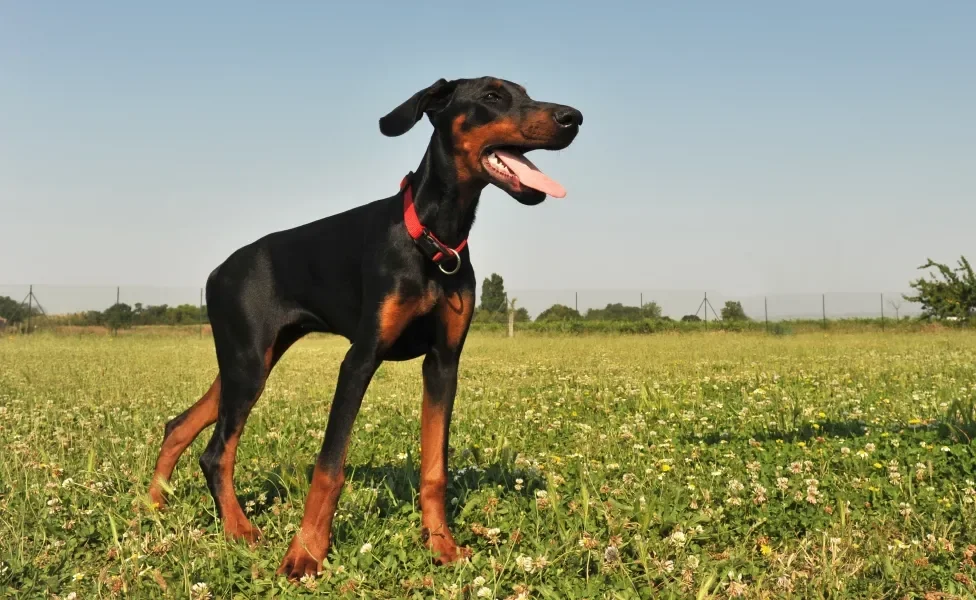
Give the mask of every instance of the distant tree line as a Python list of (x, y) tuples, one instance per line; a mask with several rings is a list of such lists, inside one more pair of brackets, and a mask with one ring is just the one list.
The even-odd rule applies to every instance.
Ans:
[[(918, 269), (934, 269), (939, 274), (909, 282), (916, 294), (903, 296), (905, 300), (920, 304), (922, 308), (921, 320), (936, 320), (963, 323), (976, 323), (976, 274), (968, 260), (963, 255), (955, 268), (929, 260)], [(65, 315), (43, 316), (37, 308), (32, 309), (32, 318), (43, 318), (47, 325), (103, 326), (114, 330), (147, 325), (189, 325), (208, 322), (206, 307), (186, 304), (176, 306), (117, 303), (102, 311), (90, 311)], [(533, 320), (538, 324), (551, 324), (560, 329), (560, 323), (644, 323), (639, 326), (627, 326), (637, 330), (652, 330), (673, 320), (663, 314), (660, 306), (652, 301), (639, 306), (627, 306), (620, 303), (607, 304), (604, 308), (592, 308), (581, 314), (574, 308), (557, 303), (543, 311)], [(482, 281), (480, 303), (474, 312), (473, 322), (477, 324), (507, 324), (512, 306), (500, 275), (495, 273)], [(28, 306), (9, 297), (0, 296), (0, 316), (9, 325), (18, 326), (27, 320)], [(746, 324), (751, 321), (739, 301), (728, 301), (720, 310), (721, 322), (728, 324)], [(526, 308), (515, 306), (515, 323), (527, 323), (533, 321)], [(680, 322), (691, 323), (703, 320), (696, 313), (682, 316)]]
[[(190, 325), (208, 321), (206, 305), (202, 309), (198, 306), (186, 304), (176, 306), (160, 305), (143, 306), (140, 302), (133, 306), (123, 303), (117, 303), (102, 311), (90, 311), (61, 315), (51, 315), (42, 317), (46, 324), (76, 326), (103, 326), (114, 330), (147, 325)], [(6, 319), (8, 325), (19, 325), (27, 320), (27, 306), (8, 297), (0, 297), (0, 317)], [(34, 309), (31, 317), (40, 318), (39, 310)]]
[[(903, 296), (905, 300), (920, 304), (922, 308), (921, 320), (936, 320), (966, 324), (976, 322), (976, 273), (967, 259), (962, 255), (955, 269), (929, 259), (920, 269), (935, 269), (939, 276), (930, 273), (930, 279), (920, 278), (909, 284), (917, 293)], [(571, 322), (607, 322), (628, 323), (661, 321), (666, 323), (672, 321), (670, 317), (664, 316), (659, 305), (652, 301), (640, 306), (627, 306), (620, 303), (607, 304), (604, 308), (590, 308), (583, 315), (574, 308), (561, 304), (556, 304), (542, 311), (534, 320), (536, 324)], [(494, 273), (483, 281), (480, 305), (476, 311), (474, 323), (507, 322), (508, 298), (501, 275)], [(725, 324), (748, 323), (752, 321), (738, 301), (727, 301), (720, 310), (720, 320)], [(524, 308), (516, 308), (516, 322), (528, 322), (533, 320)], [(698, 322), (703, 320), (698, 314), (683, 315), (680, 321), (686, 323)]]
[[(539, 323), (568, 321), (631, 322), (647, 320), (656, 320), (671, 321), (670, 317), (664, 316), (662, 309), (656, 302), (651, 301), (639, 306), (628, 306), (621, 303), (611, 303), (602, 308), (592, 308), (581, 314), (574, 308), (561, 304), (556, 304), (542, 311), (533, 321)], [(480, 303), (475, 312), (474, 323), (506, 323), (508, 319), (509, 301), (502, 277), (495, 272), (489, 277), (483, 280)], [(730, 301), (721, 310), (722, 319), (729, 321), (749, 321), (740, 302)], [(533, 320), (525, 308), (515, 309), (515, 321), (525, 323)], [(681, 321), (701, 321), (697, 315), (685, 315)]]
[[(77, 326), (103, 326), (113, 329), (123, 329), (135, 326), (158, 325), (191, 325), (201, 322), (201, 310), (199, 306), (187, 304), (174, 306), (117, 303), (101, 311), (90, 311), (45, 317), (49, 324)], [(672, 320), (663, 314), (661, 307), (655, 302), (648, 302), (641, 307), (612, 303), (601, 309), (590, 309), (582, 316), (576, 309), (560, 304), (556, 304), (541, 312), (536, 318), (536, 322), (571, 321), (609, 321)], [(473, 320), (477, 323), (507, 323), (510, 306), (503, 279), (499, 274), (493, 274), (483, 281), (480, 302), (476, 308)], [(8, 297), (0, 297), (0, 317), (4, 317), (11, 326), (26, 321), (27, 306)], [(728, 302), (721, 312), (724, 320), (748, 320), (739, 302)], [(533, 320), (525, 307), (515, 307), (515, 323), (525, 323)], [(695, 315), (686, 315), (681, 321), (697, 321), (702, 319)], [(208, 322), (206, 306), (203, 306), (202, 322)], [(40, 313), (35, 306), (32, 313), (34, 317), (39, 317)]]

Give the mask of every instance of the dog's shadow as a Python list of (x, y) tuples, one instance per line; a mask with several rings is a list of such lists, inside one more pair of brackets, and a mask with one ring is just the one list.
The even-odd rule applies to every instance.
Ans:
[[(494, 489), (497, 497), (512, 496), (534, 497), (537, 490), (546, 488), (546, 483), (542, 474), (535, 470), (516, 466), (512, 460), (506, 458), (478, 466), (475, 460), (466, 453), (458, 460), (452, 460), (453, 464), (448, 473), (446, 504), (448, 518), (452, 519), (460, 513), (467, 497), (482, 490)], [(375, 499), (369, 501), (370, 512), (382, 518), (409, 513), (419, 509), (420, 473), (418, 460), (410, 456), (405, 461), (398, 463), (346, 465), (345, 469), (346, 485), (356, 489), (368, 488), (374, 491)], [(249, 516), (257, 516), (270, 510), (275, 504), (287, 502), (303, 505), (305, 497), (295, 484), (301, 479), (306, 486), (312, 479), (314, 463), (300, 467), (296, 465), (280, 465), (250, 486), (250, 492), (239, 496), (242, 505), (252, 504)], [(339, 501), (340, 510), (350, 499), (344, 492)]]
[(790, 444), (798, 442), (810, 443), (821, 438), (841, 438), (854, 441), (867, 435), (869, 431), (887, 433), (898, 436), (910, 443), (940, 441), (969, 444), (976, 436), (976, 425), (969, 423), (955, 423), (943, 419), (915, 425), (897, 422), (893, 422), (881, 425), (873, 425), (861, 420), (833, 420), (827, 419), (816, 423), (810, 422), (801, 423), (791, 429), (771, 428), (750, 432), (733, 431), (721, 432), (712, 432), (706, 435), (680, 435), (681, 442), (711, 445), (752, 441), (763, 443), (785, 443)]

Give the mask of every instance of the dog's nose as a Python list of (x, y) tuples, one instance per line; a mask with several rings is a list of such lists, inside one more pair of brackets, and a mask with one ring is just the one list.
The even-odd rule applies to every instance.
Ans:
[(562, 127), (579, 126), (583, 124), (583, 116), (581, 112), (571, 107), (560, 107), (555, 110), (553, 116), (554, 120)]

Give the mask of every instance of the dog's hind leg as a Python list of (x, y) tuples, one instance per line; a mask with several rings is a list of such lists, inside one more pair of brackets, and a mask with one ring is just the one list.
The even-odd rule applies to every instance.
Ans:
[(219, 404), (214, 432), (199, 462), (214, 500), (226, 534), (233, 539), (243, 538), (252, 543), (259, 537), (259, 532), (251, 524), (245, 515), (236, 496), (233, 478), (238, 444), (247, 418), (262, 393), (270, 365), (260, 353), (244, 351), (234, 353), (234, 361), (230, 364), (221, 363), (221, 384)]
[(158, 507), (165, 506), (164, 484), (168, 482), (181, 455), (203, 429), (213, 424), (217, 419), (221, 380), (219, 374), (209, 389), (195, 404), (166, 424), (164, 439), (156, 463), (149, 490), (150, 500)]

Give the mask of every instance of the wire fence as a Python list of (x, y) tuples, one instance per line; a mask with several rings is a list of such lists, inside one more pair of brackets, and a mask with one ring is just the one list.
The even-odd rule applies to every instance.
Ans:
[(515, 298), (517, 307), (524, 307), (534, 317), (554, 304), (561, 304), (575, 310), (584, 318), (589, 311), (605, 310), (608, 305), (620, 304), (624, 306), (639, 307), (654, 303), (660, 308), (661, 315), (676, 320), (693, 315), (703, 319), (718, 320), (727, 302), (738, 302), (748, 317), (755, 320), (779, 321), (783, 320), (896, 318), (918, 316), (922, 311), (922, 306), (904, 299), (905, 292), (845, 292), (745, 295), (728, 294), (715, 291), (661, 291), (633, 289), (616, 290), (583, 290), (579, 291), (517, 290), (507, 292), (509, 300)]
[[(515, 290), (506, 290), (508, 302), (515, 301), (515, 308), (527, 311), (529, 319), (534, 319), (554, 305), (561, 305), (579, 313), (583, 319), (592, 311), (614, 312), (607, 307), (627, 308), (656, 305), (650, 313), (675, 320), (696, 318), (711, 321), (720, 320), (727, 302), (738, 302), (748, 318), (758, 321), (865, 319), (883, 319), (894, 320), (918, 316), (921, 312), (921, 306), (903, 299), (905, 292), (894, 291), (869, 293), (853, 292), (829, 292), (817, 294), (791, 294), (737, 295), (718, 292), (670, 291), (631, 289), (605, 290)], [(5, 297), (16, 303), (32, 307), (36, 314), (66, 316), (106, 310), (119, 302), (144, 315), (150, 307), (168, 307), (179, 325), (206, 319), (205, 298), (202, 287), (115, 286), (0, 285), (0, 298)], [(502, 313), (509, 307), (500, 307)]]
[[(182, 305), (199, 306), (205, 302), (202, 288), (196, 287), (134, 286), (79, 286), (30, 284), (8, 285), (0, 284), (0, 297), (8, 297), (20, 303), (30, 300), (32, 304), (39, 303), (44, 313), (50, 315), (63, 315), (104, 310), (119, 302), (129, 305), (157, 306), (164, 305), (173, 307)], [(33, 299), (29, 298), (33, 291)]]

